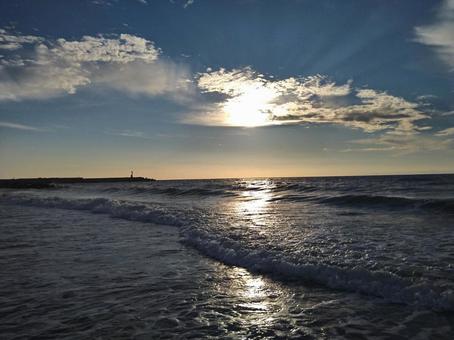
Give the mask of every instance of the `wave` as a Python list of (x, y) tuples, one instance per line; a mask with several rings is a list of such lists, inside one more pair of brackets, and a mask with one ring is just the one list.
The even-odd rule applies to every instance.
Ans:
[(154, 188), (146, 190), (158, 194), (164, 194), (176, 196), (221, 196), (226, 197), (237, 196), (237, 194), (231, 191), (227, 190), (218, 189), (198, 188), (190, 188), (186, 189), (182, 188), (171, 187), (169, 188)]
[(11, 195), (4, 194), (0, 196), (0, 203), (12, 204), (50, 208), (55, 208), (73, 210), (81, 210), (88, 211), (93, 213), (106, 214), (113, 217), (129, 220), (162, 224), (173, 226), (182, 226), (185, 222), (185, 216), (181, 213), (170, 210), (165, 206), (145, 204), (138, 202), (131, 202), (119, 200), (115, 200), (104, 198), (87, 198), (73, 199), (58, 197), (41, 197), (29, 195)]
[(280, 196), (275, 196), (268, 199), (268, 202), (277, 202), (281, 201), (296, 202), (313, 201), (315, 201), (320, 198), (319, 197), (311, 195), (290, 194), (289, 194), (284, 195)]
[[(206, 196), (208, 197), (213, 196), (232, 197), (238, 195), (234, 192), (229, 190), (206, 188), (200, 188), (164, 187), (142, 186), (118, 186), (114, 187), (101, 188), (101, 192), (116, 193), (126, 193), (132, 195), (155, 194), (160, 194), (172, 196)], [(96, 187), (94, 190), (96, 191)]]
[(301, 183), (287, 183), (283, 182), (285, 183), (276, 183), (276, 185), (269, 190), (272, 192), (282, 192), (286, 191), (303, 192), (311, 192), (319, 190), (321, 188), (314, 186)]
[(390, 209), (402, 209), (425, 210), (436, 212), (451, 214), (454, 214), (454, 199), (452, 198), (443, 199), (427, 198), (413, 198), (394, 196), (372, 195), (362, 194), (364, 195), (351, 195), (323, 196), (292, 194), (271, 197), (268, 201), (279, 201), (300, 202), (309, 201), (321, 204), (327, 204), (343, 206), (351, 206), (363, 208), (375, 208), (380, 207)]
[(182, 185), (178, 186), (170, 186), (153, 183), (150, 185), (128, 186), (94, 187), (90, 188), (95, 191), (114, 193), (141, 194), (160, 194), (172, 196), (197, 196), (204, 197), (212, 196), (233, 197), (244, 196), (244, 193), (250, 192), (267, 191), (277, 193), (290, 191), (295, 192), (312, 192), (320, 189), (317, 187), (299, 183), (278, 182), (270, 184), (262, 183), (255, 183), (253, 184), (245, 182), (221, 183), (213, 183), (200, 183), (200, 186), (186, 186)]
[(341, 196), (327, 197), (318, 199), (318, 202), (323, 203), (327, 203), (339, 205), (351, 205), (369, 207), (384, 206), (388, 208), (393, 208), (397, 209), (401, 208), (414, 209), (430, 210), (438, 212), (450, 213), (454, 214), (454, 199), (450, 198), (446, 199), (420, 198), (411, 198), (392, 196), (370, 195), (339, 195)]
[(250, 249), (246, 248), (238, 242), (229, 238), (219, 238), (202, 231), (194, 230), (187, 230), (185, 234), (184, 242), (194, 247), (204, 254), (227, 264), (243, 267), (253, 271), (280, 276), (286, 279), (298, 279), (304, 281), (317, 283), (330, 288), (359, 293), (383, 298), (390, 302), (412, 305), (429, 308), (440, 311), (454, 311), (454, 290), (424, 282), (415, 282), (392, 273), (383, 271), (372, 271), (361, 267), (345, 268), (319, 263), (305, 263), (301, 261), (296, 262), (285, 258), (278, 252), (272, 250), (256, 249)]
[[(311, 262), (307, 259), (301, 258), (291, 258), (283, 252), (268, 249), (256, 248), (216, 231), (203, 229), (203, 212), (201, 218), (196, 210), (176, 210), (163, 205), (101, 198), (80, 198), (44, 197), (21, 194), (1, 194), (0, 203), (87, 211), (92, 213), (109, 215), (113, 217), (134, 221), (147, 222), (172, 226), (180, 228), (183, 243), (193, 247), (205, 255), (230, 265), (240, 266), (253, 271), (279, 276), (285, 279), (295, 279), (317, 283), (330, 288), (360, 293), (383, 298), (389, 301), (424, 307), (442, 311), (454, 311), (454, 289), (449, 286), (438, 285), (434, 282), (422, 281), (414, 281), (389, 272), (381, 271), (375, 271), (360, 267), (341, 267), (320, 262)], [(348, 202), (353, 199), (349, 197)]]

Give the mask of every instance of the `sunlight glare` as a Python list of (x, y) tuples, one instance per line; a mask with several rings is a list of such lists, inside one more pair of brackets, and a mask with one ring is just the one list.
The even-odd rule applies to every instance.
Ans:
[(247, 89), (239, 96), (229, 99), (224, 106), (224, 110), (226, 114), (227, 124), (233, 126), (252, 127), (269, 125), (271, 121), (268, 119), (274, 105), (272, 102), (276, 95), (275, 91), (271, 89), (262, 86), (260, 87), (254, 87)]

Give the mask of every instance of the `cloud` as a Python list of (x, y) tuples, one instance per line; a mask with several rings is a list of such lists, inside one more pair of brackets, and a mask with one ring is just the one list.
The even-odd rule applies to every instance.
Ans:
[(134, 62), (119, 66), (115, 65), (106, 66), (103, 72), (98, 73), (94, 80), (96, 84), (133, 95), (168, 96), (179, 101), (185, 101), (193, 91), (193, 84), (190, 80), (192, 76), (188, 68), (184, 65), (171, 62), (159, 60), (151, 64), (138, 63)]
[(336, 109), (338, 119), (338, 123), (342, 123), (355, 127), (360, 128), (368, 132), (386, 130), (390, 133), (395, 134), (413, 134), (423, 130), (428, 129), (428, 127), (420, 127), (415, 124), (416, 121), (428, 118), (430, 117), (418, 109), (420, 104), (408, 101), (402, 98), (390, 95), (385, 92), (380, 92), (370, 89), (360, 89), (356, 91), (356, 97), (360, 99), (360, 104), (344, 106)]
[(187, 8), (188, 7), (194, 3), (194, 0), (188, 0), (184, 3), (183, 8)]
[(41, 42), (43, 39), (39, 37), (31, 35), (16, 35), (8, 33), (5, 29), (0, 29), (0, 49), (7, 50), (11, 51), (20, 49), (26, 44), (33, 44)]
[(438, 98), (438, 96), (431, 94), (424, 94), (426, 95), (421, 95), (416, 97), (417, 100), (420, 101), (430, 101)]
[(6, 128), (22, 130), (33, 131), (44, 131), (43, 129), (32, 126), (14, 123), (8, 122), (0, 121), (0, 128)]
[(415, 30), (416, 38), (415, 40), (420, 43), (425, 44), (434, 48), (441, 60), (442, 60), (454, 71), (454, 0), (445, 0), (438, 10), (437, 17), (437, 21), (432, 25), (416, 27)]
[(159, 58), (160, 50), (154, 46), (154, 43), (143, 38), (128, 34), (120, 34), (117, 38), (109, 39), (102, 36), (95, 37), (89, 36), (85, 36), (79, 41), (68, 41), (64, 39), (58, 39), (56, 46), (48, 51), (53, 55), (67, 61), (79, 63), (86, 62), (113, 62), (123, 64), (135, 61), (142, 61), (146, 63), (151, 63)]
[(434, 135), (438, 136), (454, 136), (454, 127), (450, 127), (452, 128), (449, 128), (439, 131)]
[(91, 3), (95, 5), (102, 6), (111, 6), (113, 5), (113, 1), (105, 0), (92, 0)]
[(299, 78), (292, 77), (280, 80), (265, 76), (254, 71), (249, 67), (241, 69), (234, 69), (230, 71), (223, 69), (216, 71), (208, 70), (204, 73), (200, 73), (197, 78), (197, 84), (203, 93), (218, 94), (219, 98), (207, 108), (206, 112), (199, 112), (188, 120), (196, 123), (209, 125), (248, 126), (321, 123), (338, 124), (371, 132), (386, 130), (390, 133), (397, 134), (413, 134), (429, 127), (418, 127), (416, 122), (430, 117), (419, 109), (419, 104), (382, 92), (371, 89), (352, 89), (352, 82), (338, 84), (321, 75)]
[(115, 136), (128, 137), (144, 139), (150, 139), (151, 137), (140, 131), (128, 130), (122, 130), (118, 131), (117, 130), (113, 131), (107, 131), (106, 134)]
[(373, 151), (382, 152), (391, 151), (397, 153), (398, 155), (407, 154), (423, 151), (429, 151), (452, 150), (454, 147), (454, 139), (443, 139), (428, 135), (424, 136), (420, 135), (385, 135), (375, 138), (362, 139), (349, 142), (358, 146), (342, 150), (344, 152), (375, 152)]
[(126, 34), (108, 37), (101, 36), (84, 36), (81, 40), (71, 41), (60, 39), (50, 41), (43, 38), (29, 39), (29, 36), (16, 35), (16, 41), (27, 41), (34, 48), (25, 50), (20, 54), (0, 57), (0, 100), (46, 99), (64, 94), (75, 94), (79, 88), (90, 86), (115, 89), (130, 94), (151, 96), (169, 94), (176, 95), (189, 90), (190, 84), (187, 80), (190, 75), (187, 67), (160, 60), (161, 50), (155, 46), (153, 42), (137, 36)]
[(181, 6), (185, 9), (194, 4), (194, 0), (169, 0), (170, 3), (174, 5), (183, 5)]

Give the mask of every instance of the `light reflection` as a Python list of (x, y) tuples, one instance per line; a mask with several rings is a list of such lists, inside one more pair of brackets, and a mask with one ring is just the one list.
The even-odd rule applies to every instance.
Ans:
[(251, 275), (248, 271), (242, 268), (233, 268), (234, 272), (238, 278), (237, 283), (237, 289), (235, 293), (239, 296), (241, 301), (243, 302), (238, 305), (246, 309), (250, 312), (267, 312), (270, 308), (270, 303), (267, 299), (266, 288), (265, 282), (261, 276), (255, 276)]
[(255, 227), (262, 226), (266, 224), (267, 215), (270, 202), (270, 200), (273, 196), (268, 183), (262, 184), (251, 186), (251, 190), (247, 190), (241, 193), (242, 197), (235, 202), (235, 212), (239, 218), (247, 220), (253, 222), (248, 225)]

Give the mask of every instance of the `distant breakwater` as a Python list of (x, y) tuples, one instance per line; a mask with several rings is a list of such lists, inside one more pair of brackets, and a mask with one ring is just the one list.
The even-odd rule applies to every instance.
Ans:
[(46, 188), (53, 188), (59, 184), (72, 184), (95, 183), (108, 183), (131, 182), (148, 182), (155, 181), (155, 179), (148, 178), (144, 177), (122, 177), (100, 178), (67, 177), (56, 177), (54, 178), (32, 178), (10, 179), (0, 179), (0, 188), (26, 189), (29, 188), (33, 189)]

